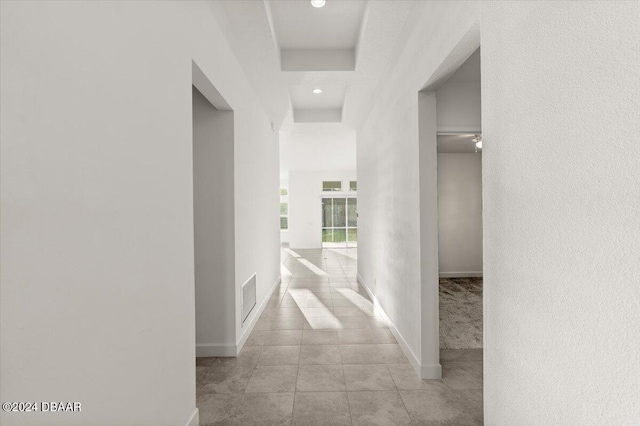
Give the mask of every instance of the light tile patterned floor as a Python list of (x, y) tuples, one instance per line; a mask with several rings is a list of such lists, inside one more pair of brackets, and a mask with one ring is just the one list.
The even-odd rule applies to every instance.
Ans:
[(359, 288), (356, 278), (356, 249), (293, 250), (283, 247), (282, 282), (269, 301), (240, 355), (235, 358), (197, 358), (197, 400), (201, 426), (216, 425), (472, 425), (482, 424), (482, 350), (442, 350), (443, 380), (420, 380), (382, 319), (373, 315), (371, 303), (363, 289)]

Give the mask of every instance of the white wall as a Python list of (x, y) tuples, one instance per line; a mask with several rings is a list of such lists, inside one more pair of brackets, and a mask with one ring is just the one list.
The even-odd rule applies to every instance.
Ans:
[(358, 131), (359, 221), (358, 269), (362, 279), (373, 291), (409, 348), (423, 362), (421, 311), (421, 277), (434, 271), (420, 269), (420, 208), (433, 208), (430, 200), (418, 203), (421, 194), (422, 139), (418, 132), (418, 92), (427, 83), (437, 85), (439, 73), (465, 61), (460, 52), (473, 52), (480, 38), (476, 31), (482, 21), (482, 74), (483, 186), (485, 313), (485, 423), (500, 425), (554, 424), (637, 424), (640, 418), (637, 390), (640, 386), (640, 363), (636, 342), (640, 341), (640, 286), (640, 243), (640, 183), (638, 147), (640, 86), (638, 80), (640, 33), (640, 2), (573, 2), (425, 2), (413, 17), (418, 24), (392, 72), (378, 88), (367, 120)]
[[(252, 97), (250, 103), (252, 115), (238, 115), (238, 111), (234, 104), (235, 138), (234, 151), (235, 165), (234, 170), (235, 192), (235, 262), (236, 316), (235, 320), (236, 334), (236, 352), (240, 350), (266, 303), (269, 296), (280, 279), (279, 194), (279, 144), (277, 132), (272, 131), (270, 121)], [(243, 325), (241, 315), (241, 287), (255, 272), (257, 281), (257, 309), (254, 309)], [(242, 82), (236, 74), (231, 80)]]
[(296, 123), (288, 130), (280, 132), (280, 143), (281, 177), (285, 178), (290, 171), (332, 171), (356, 170), (356, 137), (355, 130), (343, 124), (335, 123)]
[[(424, 377), (438, 377), (440, 373), (438, 332), (437, 259), (432, 266), (420, 269), (425, 256), (437, 255), (437, 205), (435, 195), (432, 200), (423, 199), (420, 192), (429, 188), (437, 192), (436, 172), (436, 100), (431, 103), (433, 123), (424, 123), (433, 132), (430, 150), (425, 150), (427, 142), (418, 131), (418, 93), (450, 52), (479, 23), (480, 7), (477, 2), (423, 2), (417, 4), (411, 19), (414, 26), (409, 41), (403, 44), (403, 51), (391, 72), (376, 90), (368, 118), (358, 131), (357, 147), (359, 186), (359, 214), (358, 271), (362, 282), (370, 288), (391, 320), (414, 366)], [(431, 210), (432, 229), (421, 228), (421, 210)], [(465, 41), (471, 48), (467, 56), (456, 58), (459, 67), (478, 46), (472, 41)], [(420, 164), (428, 160), (433, 167), (421, 171)], [(420, 321), (424, 312), (430, 314)], [(420, 174), (430, 170), (431, 174)]]
[(489, 424), (542, 424), (619, 425), (640, 423), (640, 357), (638, 349), (640, 340), (640, 155), (638, 147), (640, 99), (640, 2), (487, 3), (483, 9), (482, 54), (483, 132), (485, 319), (485, 421)]
[(451, 153), (438, 153), (437, 157), (438, 201), (438, 256), (440, 277), (450, 277), (482, 276), (482, 159), (481, 154)]
[[(0, 393), (5, 401), (81, 401), (82, 413), (1, 413), (0, 423), (15, 425), (123, 425), (128, 424), (185, 425), (195, 413), (195, 334), (191, 72), (194, 59), (235, 111), (235, 264), (236, 288), (252, 273), (258, 271), (258, 298), (264, 298), (279, 274), (278, 224), (278, 139), (243, 78), (243, 74), (205, 2), (1, 2), (1, 233), (1, 344), (2, 348)], [(237, 317), (236, 338), (243, 334)]]
[(419, 329), (419, 348), (418, 357), (413, 353), (412, 361), (421, 378), (438, 379), (442, 377), (442, 369), (440, 365), (439, 320), (438, 216), (437, 189), (437, 125), (436, 121), (437, 111), (436, 93), (432, 91), (421, 91), (417, 93), (418, 107), (418, 116), (419, 186), (419, 221), (418, 225), (419, 235), (419, 270), (420, 274), (419, 299), (420, 320)]
[(327, 192), (327, 196), (338, 196), (342, 194), (353, 195), (358, 193), (349, 192), (349, 181), (357, 180), (356, 171), (315, 171), (311, 172), (291, 171), (289, 175), (289, 239), (290, 247), (294, 249), (309, 249), (322, 247), (322, 181), (342, 181), (343, 192)]

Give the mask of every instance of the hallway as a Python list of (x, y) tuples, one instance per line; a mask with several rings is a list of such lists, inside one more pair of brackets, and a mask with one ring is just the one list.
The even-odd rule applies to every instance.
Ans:
[(235, 358), (197, 358), (197, 405), (200, 411), (201, 425), (426, 425), (469, 425), (482, 424), (482, 350), (442, 350), (443, 380), (420, 380), (382, 318), (374, 314), (373, 305), (356, 279), (356, 249), (293, 250), (282, 247), (282, 282), (276, 289), (239, 356)]
[[(201, 1), (1, 0), (0, 5), (0, 385), (2, 426), (155, 426), (337, 424), (640, 425), (640, 308), (640, 168), (638, 142), (640, 131), (640, 0), (588, 1), (205, 0)], [(81, 411), (26, 410), (31, 403), (81, 404)], [(358, 250), (321, 249), (323, 242), (356, 241)], [(450, 279), (479, 276), (483, 282)]]

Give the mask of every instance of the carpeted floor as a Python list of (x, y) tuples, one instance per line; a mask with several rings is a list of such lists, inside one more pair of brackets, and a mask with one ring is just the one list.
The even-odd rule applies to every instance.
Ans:
[(482, 278), (441, 278), (439, 282), (440, 304), (440, 349), (463, 349), (482, 348), (483, 324), (482, 285)]

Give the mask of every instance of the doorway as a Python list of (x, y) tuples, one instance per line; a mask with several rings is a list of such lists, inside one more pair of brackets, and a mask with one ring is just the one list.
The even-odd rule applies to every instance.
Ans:
[(456, 134), (438, 135), (437, 171), (438, 209), (438, 247), (440, 326), (440, 348), (446, 350), (463, 350), (476, 349), (481, 351), (483, 339), (482, 303), (483, 295), (482, 264), (482, 158), (481, 148), (476, 150), (474, 139), (481, 137), (477, 134)]
[(229, 352), (236, 339), (235, 241), (234, 228), (235, 224), (234, 193), (234, 112), (200, 69), (193, 63), (192, 104), (193, 155), (193, 196), (195, 311), (196, 357), (236, 355)]
[(322, 244), (323, 248), (357, 248), (357, 197), (322, 197)]
[[(482, 293), (482, 167), (481, 88), (479, 39), (472, 33), (468, 36), (476, 41), (458, 44), (436, 74), (430, 77), (422, 91), (418, 92), (420, 161), (422, 297), (422, 362), (434, 367), (426, 372), (423, 366), (422, 378), (437, 378), (439, 373), (444, 384), (452, 386), (467, 399), (474, 401), (469, 408), (477, 419), (482, 419), (483, 378)], [(463, 382), (458, 379), (464, 376)]]
[[(481, 401), (482, 395), (482, 347), (469, 347), (468, 342), (455, 348), (446, 346), (441, 349), (442, 340), (445, 336), (454, 337), (460, 325), (468, 326), (457, 320), (466, 313), (456, 309), (452, 312), (444, 302), (440, 286), (440, 279), (460, 278), (464, 280), (474, 278), (471, 273), (482, 274), (482, 260), (473, 269), (456, 264), (449, 271), (443, 271), (441, 260), (445, 260), (444, 251), (440, 244), (440, 221), (446, 219), (454, 222), (463, 216), (472, 214), (464, 205), (466, 201), (464, 191), (470, 183), (480, 188), (481, 176), (463, 179), (462, 164), (455, 166), (450, 170), (457, 179), (450, 187), (459, 193), (450, 201), (448, 213), (441, 213), (446, 197), (439, 197), (444, 162), (440, 161), (444, 154), (437, 143), (465, 144), (468, 153), (450, 154), (474, 157), (477, 164), (476, 170), (481, 171), (480, 153), (475, 152), (476, 134), (481, 137), (481, 96), (479, 33), (471, 28), (430, 77), (418, 93), (420, 185), (421, 292), (421, 338), (422, 378), (442, 378), (443, 382), (455, 381), (456, 376), (463, 373), (470, 378), (465, 388)], [(465, 288), (457, 283), (451, 290), (457, 302), (467, 303), (468, 298), (460, 297), (465, 289), (466, 295), (481, 296), (474, 288)], [(470, 233), (458, 224), (452, 224), (451, 241), (464, 241)], [(472, 217), (478, 223), (482, 224), (481, 203)], [(481, 336), (482, 314), (479, 310), (477, 316), (479, 328), (472, 331)], [(454, 248), (448, 252), (455, 257), (462, 253)], [(461, 134), (468, 134), (468, 140), (462, 141), (456, 138)], [(448, 277), (442, 277), (442, 272), (452, 272)], [(481, 346), (482, 337), (473, 342)], [(481, 190), (476, 194), (481, 202)], [(482, 310), (482, 302), (478, 306)]]
[(482, 148), (481, 119), (480, 48), (473, 52), (445, 83), (436, 90), (437, 143), (438, 260), (440, 312), (440, 348), (447, 350), (481, 350), (483, 338), (482, 305), (482, 275), (483, 263), (482, 230)]

